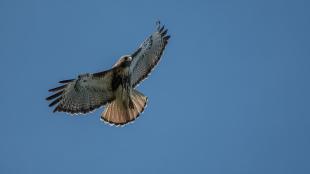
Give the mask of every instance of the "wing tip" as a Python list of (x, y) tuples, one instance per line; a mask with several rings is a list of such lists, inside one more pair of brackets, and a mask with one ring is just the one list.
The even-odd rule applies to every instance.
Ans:
[(66, 84), (61, 86), (60, 86), (47, 90), (50, 92), (56, 92), (63, 89), (68, 85)]
[(58, 112), (58, 106), (54, 108), (56, 109), (53, 110), (53, 113)]
[(171, 36), (166, 34), (168, 33), (168, 29), (165, 28), (165, 25), (161, 25), (160, 21), (158, 20), (156, 23), (157, 27), (157, 31), (161, 36), (164, 40), (165, 44), (167, 44), (169, 39), (170, 39)]
[(46, 98), (47, 101), (48, 99), (48, 101), (56, 98), (62, 95), (63, 93), (63, 91), (61, 91), (59, 92), (54, 94)]
[(160, 32), (162, 37), (166, 36), (166, 35), (168, 31), (168, 29), (164, 29), (166, 30)]
[(76, 79), (67, 79), (69, 80), (64, 80), (58, 82), (60, 83), (68, 83), (74, 81)]
[(156, 22), (157, 30), (159, 31), (161, 28), (161, 24), (160, 20), (157, 20)]
[(55, 105), (55, 104), (59, 103), (62, 98), (63, 97), (60, 97), (56, 99), (47, 106), (51, 107)]

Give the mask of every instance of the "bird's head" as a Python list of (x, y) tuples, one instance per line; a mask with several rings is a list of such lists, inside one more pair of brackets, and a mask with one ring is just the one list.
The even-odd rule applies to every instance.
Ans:
[(129, 55), (124, 55), (126, 56), (123, 56), (117, 61), (113, 67), (119, 66), (126, 67), (130, 66), (132, 59), (133, 58)]

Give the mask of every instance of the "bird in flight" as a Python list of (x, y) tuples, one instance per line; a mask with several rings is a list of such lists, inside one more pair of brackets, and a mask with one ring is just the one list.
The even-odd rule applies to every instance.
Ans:
[(48, 91), (55, 93), (45, 99), (52, 102), (49, 105), (50, 107), (55, 106), (53, 112), (64, 112), (72, 114), (84, 114), (92, 111), (102, 106), (105, 106), (105, 110), (101, 115), (101, 120), (112, 125), (121, 126), (119, 125), (124, 125), (135, 120), (144, 109), (148, 98), (143, 94), (135, 89), (138, 84), (147, 77), (159, 61), (170, 37), (167, 33), (168, 30), (163, 27), (158, 21), (156, 31), (149, 36), (139, 47), (137, 50), (130, 55), (124, 55), (117, 61), (111, 69), (102, 72), (81, 74), (77, 78), (73, 79), (59, 81), (61, 85)]

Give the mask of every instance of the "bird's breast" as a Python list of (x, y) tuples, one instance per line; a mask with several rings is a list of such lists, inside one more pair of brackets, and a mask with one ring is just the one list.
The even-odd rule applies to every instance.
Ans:
[(112, 80), (112, 90), (115, 91), (121, 86), (121, 87), (126, 88), (130, 86), (130, 81), (129, 68), (122, 68), (114, 72)]

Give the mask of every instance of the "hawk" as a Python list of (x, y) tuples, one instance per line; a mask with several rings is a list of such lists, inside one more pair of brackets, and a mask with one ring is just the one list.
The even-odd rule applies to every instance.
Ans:
[(159, 61), (170, 37), (167, 33), (168, 30), (163, 27), (158, 21), (156, 31), (151, 34), (139, 47), (133, 54), (122, 56), (114, 65), (111, 69), (102, 72), (81, 74), (77, 78), (73, 79), (58, 81), (62, 85), (47, 91), (55, 93), (45, 99), (52, 102), (49, 105), (49, 107), (55, 106), (53, 112), (64, 112), (72, 114), (84, 114), (92, 111), (102, 106), (105, 106), (105, 110), (101, 115), (101, 120), (112, 125), (124, 125), (135, 120), (144, 109), (147, 103), (147, 97), (143, 94), (135, 89), (138, 84), (147, 77)]

